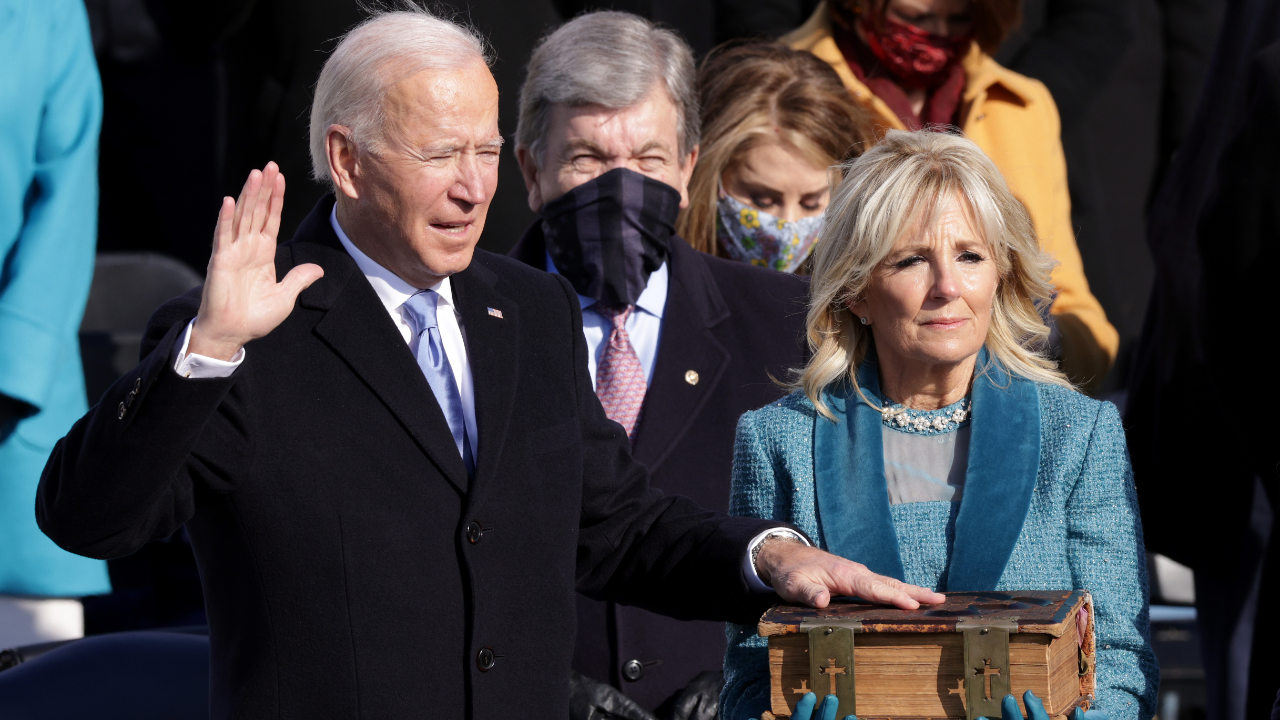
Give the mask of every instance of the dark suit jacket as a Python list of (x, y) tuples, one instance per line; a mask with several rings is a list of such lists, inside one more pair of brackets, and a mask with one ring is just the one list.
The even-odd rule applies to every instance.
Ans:
[[(650, 469), (652, 484), (665, 492), (687, 496), (705, 508), (727, 509), (736, 422), (742, 413), (770, 403), (785, 393), (770, 378), (785, 379), (789, 369), (802, 366), (806, 359), (804, 328), (809, 283), (801, 278), (695, 252), (683, 239), (674, 237), (668, 262), (669, 287), (651, 385), (647, 391), (634, 439), (634, 456)], [(676, 621), (641, 609), (580, 598), (578, 643), (573, 667), (583, 674), (613, 683), (646, 707), (653, 708), (704, 670), (720, 670), (726, 645), (723, 624)], [(533, 225), (510, 255), (538, 269), (546, 268), (545, 241), (539, 224)], [(632, 682), (622, 674), (623, 664), (636, 659), (645, 667), (640, 679)], [(697, 372), (697, 384), (687, 383), (686, 372)]]
[(568, 282), (482, 250), (452, 281), (475, 380), (479, 448), (475, 478), (469, 479), (439, 406), (409, 350), (367, 281), (341, 247), (328, 221), (333, 196), (326, 196), (276, 257), (279, 276), (303, 261), (321, 264), (326, 276), (302, 293), (292, 314), (268, 336), (247, 344), (244, 364), (229, 379), (182, 379), (172, 369), (173, 341), (198, 308), (198, 290), (164, 305), (151, 320), (146, 342), (155, 349), (60, 441), (46, 467), (36, 504), (43, 531), (67, 550), (96, 557), (122, 556), (187, 524), (200, 566), (210, 623), (212, 717), (543, 717), (563, 720), (568, 710), (568, 679), (574, 640), (574, 590), (691, 618), (756, 620), (767, 598), (749, 595), (740, 572), (747, 541), (770, 524), (725, 517), (651, 489), (645, 469), (633, 460), (622, 428), (605, 417), (589, 381), (579, 305)]

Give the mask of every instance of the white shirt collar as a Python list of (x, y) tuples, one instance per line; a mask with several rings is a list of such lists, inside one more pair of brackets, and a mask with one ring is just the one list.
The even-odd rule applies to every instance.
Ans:
[[(636, 307), (658, 318), (663, 318), (668, 288), (669, 276), (667, 263), (664, 261), (658, 269), (651, 273), (645, 288), (635, 303)], [(595, 304), (598, 300), (578, 294), (580, 308), (585, 309)], [(548, 252), (546, 256), (546, 270), (551, 273), (560, 274)]]
[[(394, 314), (398, 313), (403, 303), (421, 291), (374, 261), (354, 245), (341, 227), (336, 216), (336, 203), (330, 217), (330, 222), (340, 242), (356, 263), (371, 285), (388, 312)], [(445, 303), (452, 307), (453, 301), (450, 278), (445, 278), (428, 289), (436, 292)]]

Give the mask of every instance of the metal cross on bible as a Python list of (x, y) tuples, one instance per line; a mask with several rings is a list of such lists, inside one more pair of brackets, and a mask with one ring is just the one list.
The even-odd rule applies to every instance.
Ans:
[(992, 700), (992, 676), (1001, 676), (1001, 672), (1002, 668), (996, 667), (991, 667), (991, 658), (984, 658), (984, 668), (974, 668), (973, 672), (975, 676), (982, 675), (985, 683), (985, 700)]
[(948, 689), (948, 693), (952, 695), (958, 695), (963, 707), (967, 710), (967, 706), (965, 688), (965, 683), (964, 679), (958, 679), (957, 682), (958, 683), (957, 687)]
[(793, 694), (797, 694), (804, 695), (812, 691), (808, 686), (808, 680), (802, 680), (802, 683), (800, 687), (792, 690)]
[(830, 685), (830, 694), (837, 694), (837, 682), (836, 675), (841, 675), (846, 674), (848, 668), (836, 667), (836, 657), (829, 657), (827, 666), (821, 672), (829, 677)]

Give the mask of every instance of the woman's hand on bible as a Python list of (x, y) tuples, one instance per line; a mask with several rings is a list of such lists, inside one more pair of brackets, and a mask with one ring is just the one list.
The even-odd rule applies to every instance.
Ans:
[(213, 248), (198, 314), (188, 345), (188, 353), (230, 361), (247, 342), (267, 335), (291, 313), (298, 294), (322, 276), (324, 271), (315, 263), (295, 266), (279, 283), (276, 279), (275, 256), (285, 182), (275, 163), (268, 163), (264, 170), (251, 172), (238, 200), (233, 203), (230, 197), (224, 198), (214, 235)]
[[(1028, 713), (1025, 720), (1050, 720), (1050, 716), (1043, 704), (1029, 689), (1023, 696), (1023, 701)], [(1024, 720), (1018, 706), (1015, 697), (1011, 694), (1005, 696), (1002, 702), (1002, 720)], [(1084, 711), (1077, 707), (1070, 715), (1070, 720), (1109, 720), (1107, 715), (1099, 710)], [(984, 717), (978, 720), (986, 720)]]
[(852, 596), (879, 603), (892, 604), (902, 609), (915, 610), (922, 604), (938, 604), (945, 601), (945, 597), (938, 593), (872, 572), (862, 565), (795, 541), (783, 538), (770, 538), (763, 543), (756, 559), (756, 568), (762, 581), (769, 585), (784, 601), (825, 608), (833, 596)]

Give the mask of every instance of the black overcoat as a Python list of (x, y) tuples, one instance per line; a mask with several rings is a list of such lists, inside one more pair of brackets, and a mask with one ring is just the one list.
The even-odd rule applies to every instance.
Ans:
[(326, 275), (302, 293), (292, 314), (268, 336), (247, 344), (245, 361), (225, 379), (182, 379), (172, 370), (174, 341), (198, 307), (198, 290), (164, 305), (149, 323), (146, 357), (58, 442), (42, 477), (36, 508), (40, 525), (62, 548), (93, 557), (118, 558), (187, 524), (201, 572), (211, 632), (211, 706), (213, 718), (566, 717), (577, 590), (689, 618), (755, 620), (770, 598), (749, 594), (740, 571), (748, 540), (774, 523), (726, 517), (652, 489), (620, 426), (606, 418), (589, 381), (579, 305), (567, 281), (479, 250), (469, 268), (451, 279), (474, 375), (479, 447), (475, 477), (469, 479), (435, 398), (393, 322), (327, 222), (334, 198), (327, 195), (276, 257), (279, 277), (301, 262), (318, 263)]
[[(790, 369), (801, 367), (808, 357), (804, 335), (809, 283), (803, 278), (699, 253), (680, 237), (674, 237), (668, 259), (669, 286), (651, 384), (646, 393), (634, 439), (634, 456), (650, 470), (652, 484), (664, 492), (689, 497), (702, 506), (724, 512), (728, 506), (736, 424), (741, 414), (776, 400), (785, 393), (775, 381), (788, 378)], [(702, 671), (721, 669), (726, 643), (724, 624), (711, 622), (683, 622), (638, 608), (580, 597), (578, 638), (573, 665), (578, 672), (613, 684), (651, 710)], [(533, 225), (509, 255), (539, 269), (546, 268), (545, 240), (539, 224)], [(638, 661), (641, 672), (637, 678), (632, 661)]]

